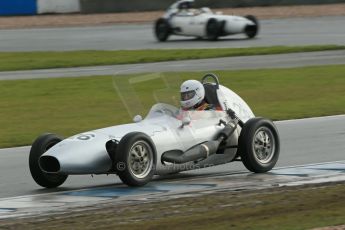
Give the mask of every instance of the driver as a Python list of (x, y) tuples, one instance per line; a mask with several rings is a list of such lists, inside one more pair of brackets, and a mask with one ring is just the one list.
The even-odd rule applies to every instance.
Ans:
[(180, 89), (181, 97), (181, 101), (180, 101), (182, 109), (185, 110), (194, 110), (198, 111), (211, 110), (218, 110), (215, 105), (209, 104), (205, 101), (205, 89), (202, 83), (196, 80), (188, 80), (184, 82), (183, 82)]
[(186, 1), (182, 1), (179, 6), (179, 9), (182, 10), (188, 10), (193, 8), (193, 4), (194, 2), (193, 0), (190, 0)]
[(179, 9), (179, 14), (181, 15), (185, 15), (192, 16), (197, 14), (197, 10), (193, 8), (193, 4), (194, 2), (193, 0), (190, 0), (186, 1), (182, 1), (178, 7)]

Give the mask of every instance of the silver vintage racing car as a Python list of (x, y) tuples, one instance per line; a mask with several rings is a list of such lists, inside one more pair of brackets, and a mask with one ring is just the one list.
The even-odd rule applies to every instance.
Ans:
[(166, 41), (170, 35), (174, 35), (191, 36), (199, 38), (204, 38), (210, 40), (217, 40), (219, 37), (243, 33), (249, 38), (253, 38), (259, 33), (259, 23), (256, 17), (251, 15), (245, 16), (245, 17), (229, 15), (224, 15), (219, 12), (214, 13), (208, 8), (194, 9), (192, 6), (195, 0), (178, 0), (176, 3), (169, 7), (165, 14), (155, 22), (154, 29), (155, 37), (160, 41)]
[(157, 104), (152, 107), (145, 119), (135, 116), (135, 123), (114, 126), (87, 132), (63, 139), (54, 134), (44, 134), (37, 138), (32, 145), (29, 158), (29, 165), (32, 177), (41, 186), (49, 188), (57, 187), (63, 184), (69, 175), (88, 174), (117, 174), (124, 183), (130, 186), (142, 186), (149, 182), (155, 174), (160, 175), (222, 164), (237, 160), (241, 160), (247, 169), (256, 173), (262, 173), (271, 170), (275, 165), (278, 159), (280, 146), (279, 135), (273, 122), (265, 118), (255, 117), (248, 105), (233, 91), (220, 84), (216, 75), (208, 73), (201, 82), (205, 90), (205, 100), (210, 104), (217, 105), (222, 109), (201, 111), (180, 109), (168, 104)]

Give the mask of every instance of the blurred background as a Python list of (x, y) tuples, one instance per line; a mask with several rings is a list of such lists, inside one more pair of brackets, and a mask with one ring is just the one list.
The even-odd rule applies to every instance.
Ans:
[[(148, 1), (142, 0), (64, 0), (0, 0), (0, 16), (19, 15), (31, 15), (57, 13), (85, 13), (89, 14), (96, 13), (126, 12), (141, 11), (151, 11), (164, 10), (167, 6), (172, 4), (176, 0), (152, 0)], [(344, 0), (239, 0), (235, 1), (217, 0), (200, 0), (196, 2), (196, 6), (207, 6), (213, 8), (243, 7), (266, 6), (300, 5), (328, 4), (333, 3), (344, 3)]]

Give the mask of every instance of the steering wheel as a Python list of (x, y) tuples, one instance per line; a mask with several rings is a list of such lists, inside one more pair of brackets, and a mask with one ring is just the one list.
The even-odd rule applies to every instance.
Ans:
[(203, 84), (208, 83), (212, 83), (206, 80), (209, 78), (213, 78), (212, 79), (216, 85), (216, 88), (219, 89), (219, 81), (218, 76), (212, 73), (209, 73), (205, 75), (202, 79), (201, 83)]

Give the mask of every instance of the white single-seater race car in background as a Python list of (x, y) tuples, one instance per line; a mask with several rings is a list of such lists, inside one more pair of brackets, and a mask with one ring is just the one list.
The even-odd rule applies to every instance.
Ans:
[(279, 135), (273, 122), (265, 118), (255, 117), (248, 105), (235, 93), (229, 89), (219, 84), (218, 78), (213, 74), (207, 74), (201, 81), (205, 89), (205, 99), (208, 104), (217, 105), (218, 110), (188, 111), (169, 105), (160, 103), (153, 106), (145, 119), (136, 116), (133, 123), (109, 127), (78, 134), (67, 139), (63, 139), (54, 134), (44, 134), (37, 138), (32, 145), (29, 158), (29, 166), (33, 179), (41, 186), (49, 188), (57, 187), (64, 183), (68, 175), (87, 174), (117, 174), (124, 183), (130, 186), (142, 186), (149, 182), (155, 174), (159, 175), (213, 166), (241, 160), (247, 169), (256, 173), (262, 173), (271, 170), (275, 165), (279, 156)]
[(158, 19), (155, 24), (154, 29), (156, 37), (159, 41), (165, 41), (172, 35), (192, 36), (200, 38), (204, 38), (210, 40), (217, 40), (219, 37), (243, 33), (249, 38), (253, 38), (259, 33), (259, 23), (255, 16), (249, 15), (244, 17), (238, 16), (224, 15), (219, 12), (213, 13), (210, 9), (206, 7), (199, 9), (192, 8), (193, 0), (180, 0), (170, 6), (163, 17)]

